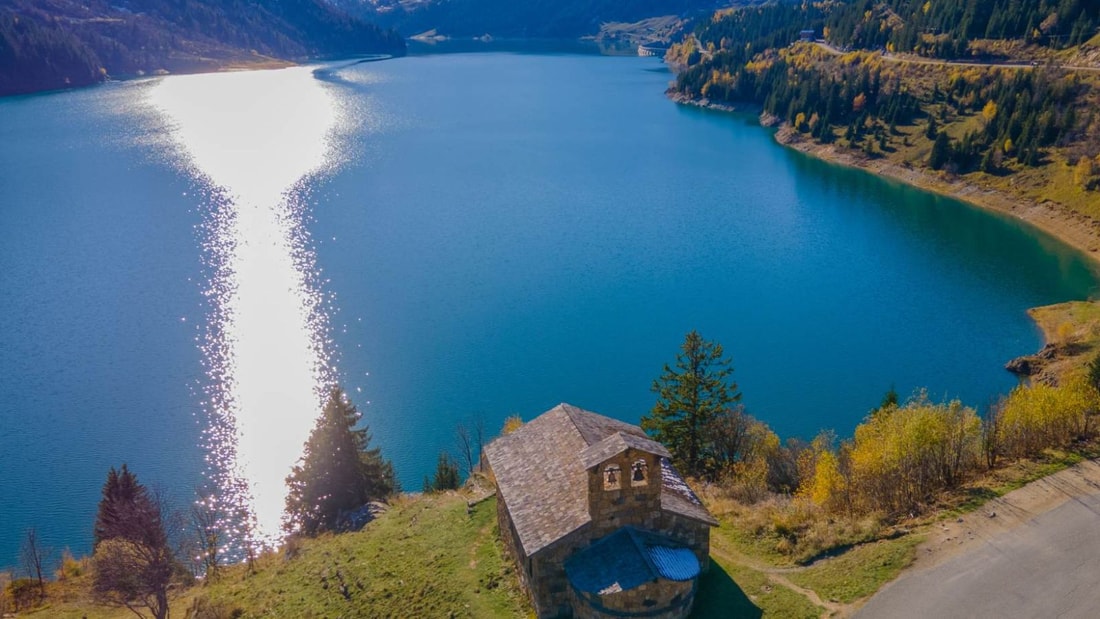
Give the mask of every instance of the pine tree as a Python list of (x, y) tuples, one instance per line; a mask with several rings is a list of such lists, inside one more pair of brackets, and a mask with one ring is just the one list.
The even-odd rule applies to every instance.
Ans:
[(928, 119), (928, 124), (926, 127), (925, 136), (929, 139), (936, 139), (938, 131), (936, 121), (934, 117), (930, 113)]
[(437, 466), (434, 477), (430, 478), (426, 476), (424, 480), (424, 492), (438, 492), (448, 490), (456, 490), (460, 485), (460, 475), (458, 465), (449, 455), (445, 450), (439, 454)]
[(395, 491), (395, 482), (391, 463), (383, 459), (378, 448), (369, 449), (370, 435), (367, 428), (354, 429), (361, 416), (339, 388), (334, 388), (304, 448), (303, 456), (287, 479), (289, 491), (286, 503), (287, 529), (311, 535), (336, 528), (342, 514), (360, 507), (372, 500), (386, 497)]
[(168, 589), (178, 568), (178, 564), (169, 545), (163, 522), (161, 502), (150, 495), (123, 463), (120, 472), (111, 467), (105, 483), (94, 528), (94, 543), (92, 592), (100, 602), (127, 608), (139, 615), (137, 608), (146, 607), (158, 619), (168, 617)]
[(162, 545), (166, 543), (159, 510), (143, 485), (138, 482), (136, 477), (124, 463), (118, 471), (112, 467), (103, 488), (93, 532), (95, 547), (107, 539), (120, 538), (155, 546)]
[(704, 453), (707, 442), (705, 434), (708, 424), (742, 398), (735, 383), (730, 379), (733, 369), (724, 357), (721, 344), (704, 341), (698, 332), (693, 330), (687, 334), (674, 368), (666, 364), (662, 374), (653, 384), (651, 390), (658, 395), (658, 400), (650, 415), (644, 416), (641, 421), (642, 428), (656, 440), (667, 446), (681, 470), (691, 475), (703, 474), (708, 454)]
[(941, 131), (937, 135), (929, 157), (929, 167), (936, 171), (943, 168), (950, 158), (950, 140), (946, 133)]

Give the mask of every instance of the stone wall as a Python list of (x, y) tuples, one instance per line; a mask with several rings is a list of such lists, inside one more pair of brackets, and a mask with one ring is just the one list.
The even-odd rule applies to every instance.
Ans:
[(587, 547), (593, 538), (587, 525), (542, 550), (532, 557), (532, 597), (535, 601), (536, 611), (539, 617), (572, 617), (572, 607), (571, 588), (564, 567), (565, 561), (576, 552)]
[(630, 590), (600, 595), (579, 593), (571, 590), (574, 612), (573, 617), (577, 619), (620, 619), (626, 617), (644, 617), (648, 619), (681, 619), (689, 615), (694, 602), (695, 580), (680, 582), (660, 579)]
[(668, 512), (662, 512), (659, 525), (651, 530), (666, 536), (693, 550), (700, 563), (701, 571), (706, 572), (709, 568), (709, 545), (711, 526), (701, 522)]
[[(531, 563), (524, 554), (518, 542), (518, 534), (515, 529), (505, 499), (498, 490), (496, 495), (498, 530), (501, 541), (507, 556), (512, 561), (523, 588), (531, 598), (534, 606), (538, 609), (538, 603), (534, 596), (535, 589), (532, 585)], [(487, 475), (492, 479), (493, 472), (483, 452), (481, 459)]]
[[(589, 470), (588, 481), (588, 491), (589, 511), (592, 522), (592, 539), (599, 539), (625, 526), (633, 526), (640, 529), (656, 530), (661, 520), (660, 496), (662, 485), (658, 456), (631, 449), (627, 450)], [(638, 461), (645, 461), (647, 472), (646, 482), (640, 485), (632, 481), (631, 467)], [(606, 489), (606, 472), (609, 466), (618, 467), (619, 489)]]

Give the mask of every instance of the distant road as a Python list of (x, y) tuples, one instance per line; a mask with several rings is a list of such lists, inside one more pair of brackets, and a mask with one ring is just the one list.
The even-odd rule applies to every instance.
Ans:
[(1095, 619), (1100, 613), (1100, 466), (1088, 462), (1022, 488), (967, 516), (964, 521), (941, 524), (936, 536), (919, 550), (918, 566), (882, 589), (854, 616), (859, 619), (950, 619), (954, 618), (1025, 619), (1037, 618)]
[[(912, 64), (956, 66), (961, 67), (979, 67), (1017, 69), (1030, 69), (1046, 65), (1034, 65), (1029, 62), (984, 63), (965, 61), (933, 59), (907, 55), (899, 55), (888, 53), (883, 53), (883, 59), (890, 62)], [(1053, 67), (1065, 70), (1092, 72), (1100, 72), (1100, 67), (1068, 65), (1052, 65)], [(818, 40), (814, 44), (834, 55), (840, 55), (847, 53), (822, 40)]]

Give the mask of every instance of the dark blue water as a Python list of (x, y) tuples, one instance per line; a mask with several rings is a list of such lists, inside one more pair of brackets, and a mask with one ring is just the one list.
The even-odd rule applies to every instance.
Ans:
[(155, 139), (161, 127), (153, 118), (119, 114), (140, 84), (126, 84), (67, 93), (0, 100), (0, 497), (0, 566), (13, 564), (24, 529), (36, 526), (41, 541), (58, 551), (70, 546), (75, 554), (90, 551), (92, 518), (108, 468), (127, 462), (150, 487), (161, 485), (186, 498), (201, 481), (202, 454), (198, 449), (197, 401), (192, 390), (203, 374), (194, 329), (202, 319), (200, 290), (201, 266), (194, 233), (199, 197), (192, 194), (190, 180), (166, 165)]
[[(422, 56), (343, 67), (321, 75), (344, 112), (363, 120), (335, 145), (349, 160), (308, 183), (309, 228), (325, 293), (333, 298), (332, 339), (338, 371), (407, 489), (417, 489), (442, 449), (453, 449), (455, 423), (481, 418), (493, 434), (509, 413), (531, 418), (562, 400), (634, 422), (654, 404), (650, 385), (691, 328), (726, 346), (748, 409), (783, 435), (811, 436), (824, 427), (848, 434), (891, 385), (904, 395), (919, 387), (981, 407), (1015, 384), (1001, 364), (1040, 346), (1039, 334), (1024, 312), (1028, 307), (1090, 296), (1098, 280), (1083, 256), (1014, 221), (786, 151), (750, 118), (679, 107), (662, 96), (670, 75), (653, 59), (495, 53)], [(195, 341), (206, 318), (202, 245), (196, 231), (207, 203), (192, 172), (175, 162), (160, 118), (125, 106), (156, 81), (0, 101), (0, 495), (0, 564), (13, 560), (23, 528), (36, 525), (47, 544), (87, 552), (98, 493), (108, 467), (126, 461), (146, 483), (166, 485), (185, 499), (202, 478), (202, 358)]]

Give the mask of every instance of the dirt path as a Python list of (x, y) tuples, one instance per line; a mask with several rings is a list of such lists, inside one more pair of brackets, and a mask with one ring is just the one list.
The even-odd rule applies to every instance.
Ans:
[(849, 607), (822, 599), (815, 591), (798, 585), (789, 580), (785, 574), (801, 571), (808, 567), (775, 567), (749, 557), (733, 549), (717, 544), (712, 544), (710, 553), (725, 562), (739, 565), (764, 574), (773, 584), (789, 589), (806, 598), (817, 607), (823, 609), (822, 617), (837, 617), (848, 616), (851, 610)]

